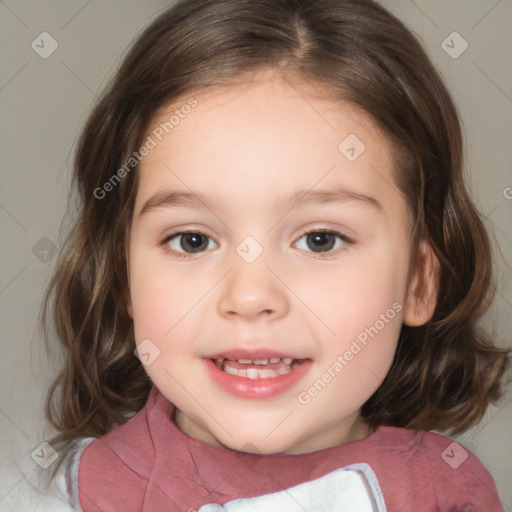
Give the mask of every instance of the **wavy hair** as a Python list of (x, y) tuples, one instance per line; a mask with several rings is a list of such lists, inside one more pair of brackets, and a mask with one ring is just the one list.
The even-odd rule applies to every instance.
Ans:
[(459, 118), (453, 100), (419, 42), (396, 17), (372, 0), (181, 0), (169, 7), (136, 40), (88, 118), (76, 148), (73, 183), (79, 210), (61, 253), (42, 308), (43, 325), (50, 345), (50, 323), (65, 350), (65, 362), (47, 395), (46, 416), (59, 433), (53, 441), (68, 446), (78, 437), (104, 435), (143, 408), (152, 384), (135, 354), (133, 323), (125, 307), (128, 287), (126, 249), (138, 180), (136, 165), (103, 199), (98, 192), (141, 146), (152, 121), (160, 108), (183, 97), (215, 86), (232, 84), (260, 70), (273, 69), (285, 77), (322, 86), (329, 99), (349, 101), (370, 115), (389, 139), (394, 152), (396, 181), (406, 198), (410, 211), (416, 250), (420, 241), (428, 242), (440, 263), (438, 301), (432, 320), (420, 327), (402, 327), (394, 362), (385, 380), (362, 408), (362, 415), (370, 426), (388, 425), (423, 430), (439, 429), (461, 432), (480, 421), (488, 404), (502, 396), (500, 382), (508, 361), (508, 351), (499, 348), (476, 324), (488, 306), (493, 288), (493, 270), (489, 238), (463, 180), (463, 142)]

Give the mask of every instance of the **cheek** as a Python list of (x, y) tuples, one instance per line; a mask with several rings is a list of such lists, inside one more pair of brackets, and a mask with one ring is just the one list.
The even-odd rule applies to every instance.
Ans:
[(389, 278), (390, 274), (382, 274), (376, 269), (357, 276), (352, 273), (339, 276), (340, 281), (345, 283), (343, 287), (331, 285), (323, 301), (319, 301), (316, 306), (325, 308), (318, 314), (334, 332), (334, 336), (323, 328), (324, 335), (318, 338), (317, 376), (313, 381), (310, 397), (323, 396), (318, 398), (316, 405), (319, 409), (332, 410), (334, 420), (339, 416), (332, 403), (340, 403), (341, 396), (343, 410), (348, 412), (356, 410), (378, 389), (392, 365), (402, 325), (403, 307), (398, 286)]
[[(148, 337), (158, 343), (170, 335), (174, 327), (185, 314), (190, 301), (192, 300), (190, 287), (185, 287), (179, 282), (180, 276), (172, 275), (162, 263), (162, 258), (156, 258), (148, 251), (141, 250), (137, 247), (132, 247), (130, 258), (130, 289), (135, 335), (137, 342)], [(174, 291), (179, 289), (180, 293)]]
[[(194, 348), (189, 341), (194, 339), (198, 319), (193, 316), (197, 313), (194, 307), (199, 295), (193, 286), (185, 286), (186, 277), (161, 268), (157, 265), (143, 265), (143, 259), (133, 257), (134, 270), (131, 275), (131, 288), (134, 329), (136, 345), (143, 343), (155, 359), (144, 368), (154, 384), (169, 397), (179, 401), (181, 388), (177, 382), (185, 382), (187, 377), (180, 372), (187, 368), (190, 358), (194, 356)], [(189, 384), (186, 389), (192, 390)], [(149, 346), (147, 340), (151, 341)]]
[(204, 326), (204, 310), (210, 297), (208, 293), (218, 280), (218, 273), (211, 272), (198, 266), (193, 268), (169, 263), (164, 256), (135, 247), (132, 253), (131, 262), (130, 285), (135, 337), (137, 344), (148, 338), (157, 345), (163, 358), (159, 361), (169, 367), (177, 367), (185, 358), (194, 357), (198, 349), (195, 344), (199, 333)]
[[(363, 403), (374, 393), (388, 372), (393, 360), (402, 325), (404, 300), (407, 278), (407, 251), (395, 251), (388, 245), (367, 252), (359, 251), (356, 257), (346, 258), (345, 264), (316, 275), (315, 285), (309, 284), (311, 302), (309, 307), (329, 328), (330, 332), (316, 320), (324, 336), (318, 336), (318, 370), (327, 380), (331, 379), (335, 383), (324, 397), (335, 399), (337, 394), (352, 390), (349, 400), (354, 407)], [(334, 379), (324, 372), (336, 375)]]
[(303, 288), (309, 290), (303, 294), (309, 297), (308, 305), (313, 312), (326, 323), (337, 336), (341, 334), (344, 338), (357, 336), (358, 332), (378, 321), (381, 315), (386, 315), (387, 310), (391, 310), (389, 316), (395, 317), (397, 306), (393, 309), (394, 303), (402, 307), (405, 296), (406, 282), (406, 266), (404, 261), (381, 254), (377, 257), (361, 257), (348, 260), (345, 265), (315, 273), (314, 284), (310, 281), (304, 281)]

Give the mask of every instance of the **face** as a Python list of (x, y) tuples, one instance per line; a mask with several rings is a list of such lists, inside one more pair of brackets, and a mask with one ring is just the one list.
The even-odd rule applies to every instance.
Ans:
[(176, 406), (175, 424), (190, 437), (240, 450), (267, 453), (306, 453), (364, 437), (369, 434), (360, 418), (360, 408), (379, 386), (391, 366), (404, 316), (411, 251), (408, 207), (395, 182), (389, 144), (367, 116), (348, 104), (321, 99), (309, 89), (269, 74), (255, 81), (196, 95), (193, 109), (182, 108), (180, 118), (167, 133), (161, 126), (188, 98), (169, 107), (157, 117), (148, 133), (155, 145), (142, 160), (129, 244), (130, 312), (134, 321), (136, 341), (146, 355), (147, 372), (160, 391)]

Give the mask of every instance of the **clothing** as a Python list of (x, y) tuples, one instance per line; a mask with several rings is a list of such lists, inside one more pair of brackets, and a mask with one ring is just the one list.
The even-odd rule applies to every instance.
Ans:
[(160, 512), (164, 511), (207, 512), (264, 512), (278, 510), (295, 511), (291, 503), (283, 509), (279, 501), (294, 495), (313, 496), (312, 501), (298, 510), (310, 512), (339, 511), (340, 488), (345, 485), (350, 493), (373, 508), (343, 508), (360, 512), (367, 510), (395, 512), (494, 512), (503, 511), (493, 479), (475, 455), (443, 435), (391, 427), (379, 427), (376, 432), (365, 439), (302, 455), (273, 454), (267, 455), (250, 454), (208, 444), (189, 437), (178, 429), (172, 420), (174, 407), (154, 386), (144, 408), (126, 423), (88, 445), (81, 456), (78, 473), (79, 501), (84, 512)]
[[(0, 483), (2, 487), (0, 494), (0, 512), (76, 512), (81, 510), (76, 504), (76, 495), (72, 496), (72, 487), (77, 488), (78, 465), (82, 451), (94, 438), (81, 438), (76, 441), (60, 467), (53, 480), (49, 480), (51, 465), (46, 468), (35, 463), (32, 448), (28, 450), (21, 447), (21, 451), (13, 453), (14, 458), (5, 457), (0, 463)], [(18, 446), (12, 448), (17, 451)]]

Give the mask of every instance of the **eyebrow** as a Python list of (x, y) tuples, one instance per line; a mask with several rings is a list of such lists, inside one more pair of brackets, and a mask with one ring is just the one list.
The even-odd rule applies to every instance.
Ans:
[[(286, 208), (305, 207), (309, 205), (341, 203), (350, 202), (357, 202), (364, 206), (368, 206), (379, 211), (383, 211), (384, 209), (381, 203), (373, 197), (343, 188), (342, 189), (326, 190), (298, 190), (286, 198), (277, 201), (277, 208)], [(153, 210), (164, 207), (170, 208), (175, 207), (204, 208), (214, 211), (223, 211), (222, 202), (218, 196), (208, 196), (198, 192), (194, 193), (176, 190), (159, 191), (152, 195), (145, 203), (138, 216), (140, 216)]]

